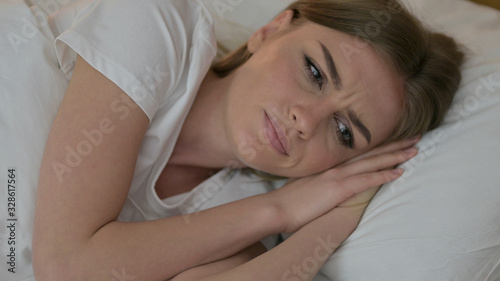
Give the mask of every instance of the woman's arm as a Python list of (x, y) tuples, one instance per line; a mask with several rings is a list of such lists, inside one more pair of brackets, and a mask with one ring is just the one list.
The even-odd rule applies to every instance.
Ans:
[(338, 207), (307, 225), (275, 248), (266, 253), (266, 249), (260, 243), (256, 244), (233, 256), (223, 260), (189, 269), (176, 276), (168, 281), (203, 281), (230, 280), (234, 281), (253, 280), (271, 281), (276, 280), (300, 281), (312, 279), (330, 256), (347, 238), (356, 227), (367, 204), (357, 203), (346, 207)]
[[(311, 280), (330, 255), (342, 244), (357, 226), (365, 209), (372, 198), (381, 187), (376, 186), (355, 195), (326, 214), (306, 225), (277, 247), (264, 254), (260, 252), (243, 252), (231, 258), (188, 270), (178, 275), (171, 281), (189, 281), (196, 280), (200, 281), (225, 280), (241, 281), (246, 280), (285, 280), (294, 281)], [(339, 167), (341, 171), (343, 166), (350, 170), (360, 172), (368, 166), (390, 166), (394, 164), (403, 162), (415, 156), (417, 151), (413, 149), (394, 153), (394, 151), (405, 149), (417, 142), (419, 138), (390, 144), (373, 150)], [(342, 177), (342, 171), (338, 175)]]
[(265, 246), (262, 243), (258, 242), (238, 253), (228, 258), (217, 261), (192, 268), (180, 273), (173, 278), (168, 281), (192, 281), (201, 279), (210, 276), (222, 273), (237, 267), (266, 252)]
[(311, 281), (330, 256), (355, 229), (362, 215), (366, 205), (356, 204), (348, 207), (338, 207), (303, 227), (289, 238), (271, 250), (265, 253), (255, 252), (252, 259), (252, 252), (243, 252), (232, 258), (189, 270), (176, 277), (172, 281), (250, 281), (256, 280), (269, 281), (281, 280), (288, 281)]
[[(202, 281), (223, 280), (239, 277), (232, 281), (247, 280), (240, 277), (250, 275), (255, 280), (263, 276), (255, 276), (257, 267), (261, 268), (263, 263), (269, 263), (278, 267), (268, 269), (278, 274), (270, 274), (262, 280), (283, 280), (296, 281), (309, 280), (316, 275), (317, 271), (337, 248), (354, 230), (370, 200), (381, 187), (377, 186), (369, 189), (362, 193), (358, 194), (340, 205), (322, 217), (315, 220), (294, 234), (291, 239), (278, 248), (273, 249), (263, 257), (259, 257), (253, 264), (241, 266), (266, 252), (264, 246), (258, 243), (229, 258), (209, 264), (193, 268), (181, 273), (169, 281), (191, 281), (198, 280)], [(278, 275), (282, 273), (282, 279), (271, 279)], [(292, 259), (283, 261), (282, 256)], [(233, 272), (224, 273), (233, 269)], [(276, 258), (281, 260), (272, 260)]]
[(141, 280), (163, 280), (191, 267), (231, 256), (266, 236), (279, 231), (268, 201), (258, 197), (212, 209), (190, 216), (188, 221), (181, 217), (174, 217), (161, 220), (135, 223), (121, 223), (116, 221), (128, 192), (141, 142), (149, 123), (145, 114), (136, 106), (129, 107), (129, 113), (121, 120), (113, 110), (112, 103), (121, 102), (125, 105), (134, 103), (123, 91), (79, 57), (71, 81), (54, 122), (46, 147), (40, 174), (34, 229), (33, 250), (34, 269), (37, 280), (109, 280), (123, 273)]
[(116, 221), (129, 190), (137, 157), (143, 137), (149, 124), (147, 117), (138, 106), (130, 106), (127, 114), (118, 115), (113, 110), (116, 103), (135, 104), (122, 90), (82, 59), (78, 57), (71, 81), (53, 124), (45, 150), (40, 173), (33, 239), (33, 266), (37, 280), (110, 280), (125, 275), (140, 280), (165, 280), (189, 268), (230, 257), (269, 235), (286, 231), (294, 231), (330, 210), (353, 195), (398, 176), (387, 170), (368, 173), (357, 178), (331, 182), (339, 173), (326, 172), (318, 176), (297, 180), (274, 192), (249, 198), (190, 215), (188, 220), (181, 216), (146, 222), (124, 223)]

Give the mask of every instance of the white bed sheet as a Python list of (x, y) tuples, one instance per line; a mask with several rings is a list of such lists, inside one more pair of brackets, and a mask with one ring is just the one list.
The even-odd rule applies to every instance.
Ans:
[[(500, 12), (465, 0), (402, 0), (406, 5), (431, 28), (451, 35), (468, 48), (468, 58), (463, 70), (463, 81), (444, 124), (437, 129), (426, 134), (419, 144), (421, 152), (414, 160), (404, 165), (406, 172), (402, 179), (384, 186), (368, 207), (357, 229), (342, 246), (327, 262), (320, 273), (332, 280), (348, 281), (371, 280), (379, 281), (396, 280), (426, 280), (487, 281), (500, 280), (500, 180), (500, 58)], [(216, 21), (216, 31), (222, 44), (232, 49), (242, 43), (241, 37), (245, 38), (292, 1), (256, 1), (221, 1), (234, 6), (219, 11), (213, 1), (207, 1), (213, 8)], [(246, 12), (261, 9), (257, 21)]]
[[(500, 12), (462, 0), (404, 0), (416, 14), (432, 27), (452, 35), (470, 48), (469, 58), (464, 68), (464, 79), (445, 123), (438, 129), (425, 135), (420, 143), (421, 153), (415, 160), (405, 165), (407, 173), (401, 180), (387, 185), (378, 193), (368, 208), (358, 228), (337, 252), (328, 261), (315, 281), (332, 280), (350, 281), (371, 280), (426, 280), (489, 281), (500, 280), (500, 175), (498, 171), (500, 160)], [(53, 52), (51, 33), (43, 19), (43, 10), (50, 12), (63, 6), (56, 1), (53, 6), (42, 5), (28, 10), (22, 0), (2, 0), (0, 10), (10, 9), (10, 13), (0, 12), (0, 51), (3, 55), (0, 66), (0, 183), (7, 183), (8, 169), (16, 168), (18, 198), (30, 198), (27, 194), (34, 194), (40, 162), (32, 160), (41, 158), (43, 143), (62, 96), (52, 96), (67, 87), (67, 80), (58, 68)], [(206, 0), (207, 6), (213, 11), (218, 39), (227, 47), (232, 48), (242, 43), (251, 32), (266, 22), (291, 0)], [(31, 236), (23, 233), (30, 233), (34, 201), (33, 197), (16, 205), (17, 225), (16, 248), (17, 262), (15, 275), (7, 272), (8, 235), (7, 207), (0, 209), (0, 260), (4, 267), (0, 272), (0, 280), (32, 280), (30, 257)], [(14, 81), (10, 73), (24, 70), (25, 78)], [(0, 186), (0, 199), (8, 198), (7, 189)], [(37, 95), (14, 95), (10, 93), (37, 93)]]

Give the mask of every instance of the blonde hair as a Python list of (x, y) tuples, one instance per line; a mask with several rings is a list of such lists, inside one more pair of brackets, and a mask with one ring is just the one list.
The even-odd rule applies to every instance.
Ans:
[[(459, 86), (461, 79), (460, 67), (464, 59), (464, 54), (457, 43), (451, 38), (445, 35), (431, 31), (425, 27), (396, 0), (299, 0), (289, 5), (287, 9), (294, 11), (294, 22), (298, 25), (306, 20), (358, 37), (360, 46), (351, 46), (358, 49), (364, 43), (372, 46), (398, 74), (405, 78), (405, 90), (403, 114), (398, 124), (389, 140), (398, 140), (422, 134), (427, 131), (435, 128), (440, 124), (451, 104), (453, 97)], [(247, 44), (244, 44), (218, 62), (214, 63), (213, 70), (221, 77), (226, 76), (249, 59), (252, 55), (247, 49)]]

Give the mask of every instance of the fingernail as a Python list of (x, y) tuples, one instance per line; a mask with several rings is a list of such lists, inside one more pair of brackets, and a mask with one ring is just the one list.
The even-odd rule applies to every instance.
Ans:
[(392, 170), (392, 174), (393, 173), (400, 176), (403, 174), (404, 170), (402, 168), (399, 168)]
[(404, 152), (408, 154), (413, 154), (419, 151), (418, 150), (416, 147), (411, 147), (404, 150)]
[(419, 135), (417, 136), (415, 136), (409, 139), (411, 141), (415, 141), (416, 142), (420, 140), (421, 138), (421, 136)]

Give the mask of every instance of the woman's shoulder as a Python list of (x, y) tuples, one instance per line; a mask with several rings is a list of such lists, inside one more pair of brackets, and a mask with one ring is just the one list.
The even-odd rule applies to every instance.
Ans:
[[(147, 24), (159, 19), (174, 20), (185, 22), (197, 22), (201, 20), (207, 20), (212, 22), (211, 16), (203, 1), (193, 0), (143, 0), (139, 1), (131, 0), (113, 1), (91, 0), (71, 0), (62, 5), (57, 5), (46, 11), (49, 16), (49, 22), (55, 37), (79, 22), (93, 13), (99, 13), (102, 17), (116, 20), (116, 16), (129, 22), (139, 19), (135, 24)], [(147, 18), (142, 16), (147, 14)]]
[[(59, 22), (72, 25), (56, 27), (61, 33), (57, 36), (55, 46), (61, 70), (70, 78), (73, 70), (76, 54), (78, 54), (122, 89), (145, 111), (150, 120), (159, 108), (183, 79), (183, 73), (187, 70), (191, 70), (192, 63), (197, 57), (210, 58), (216, 49), (211, 18), (206, 8), (199, 1), (185, 0), (145, 0), (97, 1), (81, 0), (74, 3), (73, 11), (69, 8), (54, 15), (53, 24), (57, 26)], [(64, 19), (65, 14), (72, 19)]]

